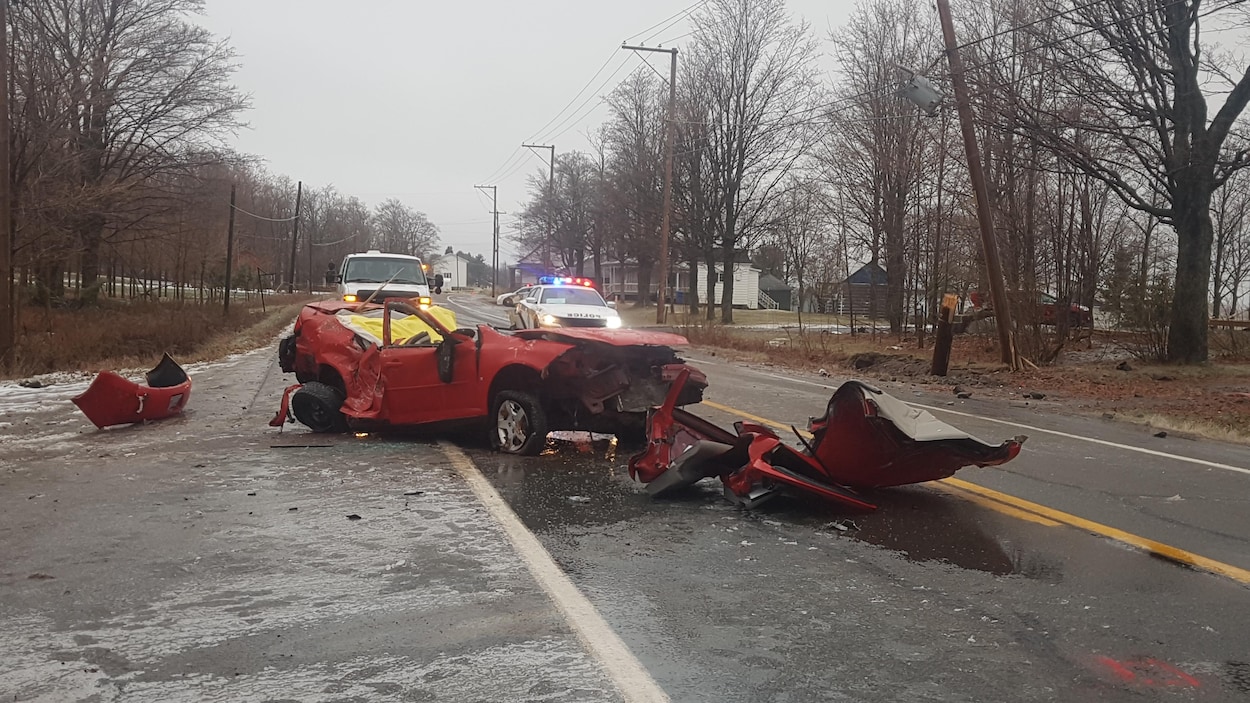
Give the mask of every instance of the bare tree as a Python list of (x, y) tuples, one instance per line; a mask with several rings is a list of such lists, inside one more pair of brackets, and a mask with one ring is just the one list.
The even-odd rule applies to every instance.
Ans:
[(813, 108), (819, 94), (816, 66), (816, 43), (805, 23), (791, 21), (783, 0), (711, 0), (693, 14), (693, 39), (683, 67), (684, 82), (697, 92), (699, 98), (687, 100), (688, 109), (700, 108), (704, 111), (691, 117), (705, 126), (707, 167), (702, 171), (721, 204), (712, 213), (720, 246), (723, 277), (721, 321), (733, 322), (733, 276), (740, 249), (749, 248), (751, 237), (761, 235), (763, 214), (780, 191), (780, 183), (802, 157), (813, 139)]
[(612, 113), (603, 131), (604, 143), (608, 156), (604, 195), (616, 217), (610, 228), (615, 236), (613, 246), (618, 253), (638, 263), (638, 307), (649, 306), (652, 275), (658, 259), (663, 199), (663, 152), (667, 91), (652, 74), (635, 71), (610, 94), (607, 101)]
[[(415, 210), (396, 199), (392, 198), (385, 201), (374, 210), (371, 220), (373, 231), (368, 239), (374, 247), (390, 253), (397, 253), (418, 256), (428, 261), (434, 255), (438, 254), (439, 230), (424, 213)], [(344, 219), (347, 224), (352, 224), (350, 219)]]
[(821, 153), (827, 179), (838, 184), (854, 205), (853, 211), (870, 233), (869, 256), (871, 263), (883, 262), (888, 275), (885, 310), (874, 311), (887, 319), (893, 332), (901, 332), (905, 316), (905, 284), (910, 278), (907, 263), (909, 257), (918, 262), (918, 252), (913, 252), (908, 223), (926, 170), (932, 170), (935, 159), (932, 121), (927, 121), (896, 94), (905, 77), (900, 68), (916, 70), (938, 50), (934, 39), (940, 36), (931, 15), (926, 14), (919, 0), (887, 0), (858, 7), (841, 30), (832, 35), (843, 78), (839, 88), (841, 95), (829, 110), (831, 128)]
[[(16, 114), (39, 121), (18, 128), (34, 142), (21, 148), (20, 170), (55, 152), (65, 191), (76, 194), (65, 206), (65, 223), (81, 253), (81, 278), (90, 296), (100, 269), (100, 251), (108, 236), (151, 216), (154, 209), (176, 207), (176, 201), (155, 187), (163, 174), (187, 172), (200, 165), (220, 161), (223, 148), (219, 139), (239, 125), (238, 115), (248, 104), (229, 83), (233, 67), (233, 50), (187, 18), (203, 9), (203, 0), (48, 0), (14, 7), (15, 55), (32, 62), (15, 68)], [(56, 57), (54, 63), (35, 57)]]
[[(1020, 112), (1025, 134), (1086, 173), (1105, 182), (1123, 201), (1171, 226), (1177, 234), (1177, 258), (1166, 357), (1174, 362), (1199, 363), (1208, 359), (1208, 311), (1213, 242), (1212, 197), (1235, 172), (1250, 165), (1250, 139), (1237, 125), (1250, 97), (1250, 68), (1231, 70), (1209, 36), (1201, 31), (1206, 23), (1233, 16), (1244, 19), (1246, 11), (1230, 3), (1209, 3), (1202, 0), (1105, 0), (1101, 2), (1060, 2), (1051, 4), (1051, 11), (1065, 13), (1067, 33), (1049, 42), (1059, 59), (1046, 67), (1062, 100), (1025, 104)], [(1111, 152), (1088, 135), (1101, 135), (1117, 147)], [(1211, 117), (1209, 105), (1218, 106)]]
[(1243, 171), (1235, 175), (1216, 193), (1213, 204), (1214, 256), (1212, 271), (1212, 298), (1211, 309), (1217, 317), (1233, 317), (1240, 311), (1243, 286), (1250, 282), (1250, 221), (1247, 217), (1247, 212), (1250, 208), (1250, 175)]
[(776, 216), (772, 223), (772, 229), (776, 243), (785, 254), (786, 264), (798, 288), (799, 303), (797, 310), (799, 328), (802, 332), (804, 304), (807, 300), (809, 277), (811, 270), (819, 268), (818, 260), (829, 256), (834, 247), (831, 241), (827, 197), (815, 180), (802, 180), (792, 178), (787, 181), (783, 197), (779, 198), (774, 206)]

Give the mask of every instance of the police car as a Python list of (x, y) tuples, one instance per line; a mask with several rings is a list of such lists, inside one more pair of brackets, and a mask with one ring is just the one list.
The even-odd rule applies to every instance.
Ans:
[(538, 284), (529, 288), (524, 297), (520, 298), (510, 313), (510, 321), (513, 329), (524, 329), (562, 327), (593, 327), (615, 329), (622, 327), (621, 319), (613, 304), (606, 302), (593, 286), (593, 280), (580, 278), (542, 277)]

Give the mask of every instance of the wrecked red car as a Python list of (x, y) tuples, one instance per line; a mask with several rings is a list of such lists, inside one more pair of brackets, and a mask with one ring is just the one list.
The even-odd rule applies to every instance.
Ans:
[[(295, 324), (294, 333), (279, 344), (279, 363), (284, 372), (294, 372), (300, 385), (288, 387), (279, 413), (270, 424), (280, 426), (292, 417), (316, 432), (476, 426), (486, 429), (493, 447), (512, 454), (537, 454), (550, 430), (583, 430), (642, 438), (648, 409), (667, 399), (677, 406), (700, 402), (707, 377), (681, 360), (673, 349), (688, 342), (679, 335), (652, 331), (579, 328), (503, 331), (486, 325), (457, 329), (453, 313), (445, 308), (416, 308), (406, 301), (389, 300), (378, 306), (328, 301), (305, 305)], [(668, 391), (680, 373), (688, 379), (674, 395)]]
[(938, 419), (924, 410), (914, 408), (863, 382), (847, 381), (834, 392), (822, 417), (809, 419), (810, 440), (794, 429), (803, 451), (785, 445), (777, 434), (762, 425), (745, 421), (736, 422), (733, 433), (676, 406), (686, 378), (678, 376), (665, 403), (648, 416), (648, 448), (629, 460), (630, 476), (646, 484), (652, 496), (668, 495), (705, 478), (718, 477), (723, 482), (726, 496), (749, 509), (786, 492), (810, 494), (856, 509), (876, 508), (854, 489), (891, 487), (947, 478), (963, 467), (1000, 465), (1017, 456), (1026, 437), (1020, 436), (992, 446)]

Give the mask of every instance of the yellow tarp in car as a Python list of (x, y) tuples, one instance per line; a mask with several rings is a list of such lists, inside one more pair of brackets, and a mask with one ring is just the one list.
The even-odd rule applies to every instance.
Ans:
[[(363, 313), (355, 313), (349, 310), (339, 311), (336, 315), (340, 323), (352, 330), (363, 338), (377, 345), (382, 344), (384, 322), (381, 308)], [(404, 344), (411, 338), (426, 333), (432, 345), (442, 341), (442, 335), (416, 315), (405, 315), (391, 311), (391, 344)], [(447, 329), (453, 330), (457, 328), (455, 313), (448, 308), (432, 306), (425, 310)]]

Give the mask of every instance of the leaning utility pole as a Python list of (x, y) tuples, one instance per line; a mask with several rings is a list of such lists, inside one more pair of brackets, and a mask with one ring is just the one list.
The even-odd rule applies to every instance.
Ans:
[[(668, 49), (623, 45), (621, 49), (666, 53), (670, 53), (671, 57), (669, 88), (668, 118), (665, 133), (665, 164), (660, 256), (660, 273), (657, 288), (657, 306), (656, 323), (662, 325), (666, 320), (666, 304), (667, 282), (669, 270), (669, 247), (671, 220), (672, 200), (673, 146), (676, 127), (675, 117), (676, 97), (675, 92), (678, 50), (674, 48)], [(640, 298), (645, 294), (640, 291)]]
[(554, 216), (552, 212), (554, 205), (554, 196), (555, 192), (554, 179), (555, 149), (554, 145), (542, 145), (522, 144), (523, 147), (533, 149), (549, 149), (551, 153), (549, 164), (548, 199), (547, 208), (548, 231), (546, 241), (543, 248), (544, 254), (544, 273), (551, 273), (551, 244), (554, 237)]
[(961, 125), (971, 181), (976, 194), (979, 225), (1001, 350), (1001, 360), (1013, 370), (1019, 369), (1019, 361), (1015, 348), (1011, 330), (1011, 318), (999, 254), (994, 234), (988, 190), (981, 164), (962, 61), (958, 50), (948, 0), (935, 0), (941, 22), (947, 54), (951, 69), (951, 76), (957, 110)]
[(16, 307), (13, 286), (12, 254), (13, 250), (11, 213), (10, 150), (8, 38), (7, 31), (7, 0), (0, 0), (0, 368), (9, 369), (13, 367), (16, 354)]
[[(290, 270), (288, 282), (288, 294), (293, 294), (295, 276), (297, 248), (301, 204), (302, 198), (302, 180), (297, 183), (297, 199), (296, 204), (291, 247), (290, 262)], [(310, 279), (312, 274), (310, 269)]]
[(482, 185), (475, 185), (474, 187), (484, 192), (488, 187), (491, 191), (493, 223), (493, 245), (492, 268), (492, 280), (491, 293), (492, 297), (496, 295), (499, 249), (499, 213), (497, 209), (497, 186), (493, 185), (486, 186)]

